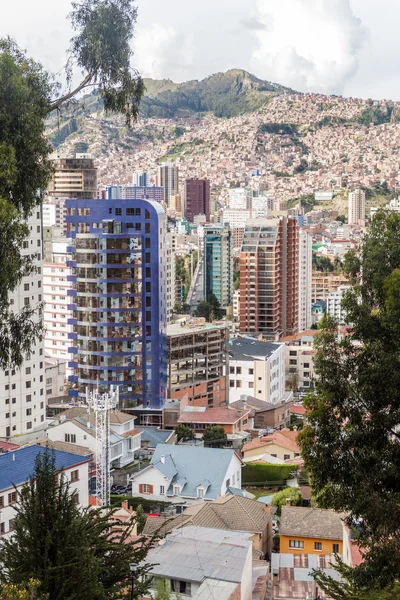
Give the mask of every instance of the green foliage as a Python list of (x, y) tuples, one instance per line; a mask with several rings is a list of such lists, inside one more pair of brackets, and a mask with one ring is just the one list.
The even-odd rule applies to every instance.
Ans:
[[(122, 598), (130, 578), (129, 562), (143, 562), (151, 544), (147, 540), (134, 547), (127, 541), (134, 522), (123, 523), (111, 518), (111, 513), (98, 510), (80, 512), (73, 492), (64, 475), (56, 473), (54, 452), (46, 448), (43, 453), (38, 454), (33, 475), (19, 494), (13, 536), (0, 541), (2, 568), (0, 575), (0, 584), (22, 586), (31, 580), (40, 582), (37, 588), (38, 596), (48, 596), (49, 600), (112, 599)], [(136, 596), (140, 596), (149, 589), (146, 574), (151, 566), (145, 565), (138, 570), (143, 577), (137, 585)]]
[(291, 505), (298, 506), (302, 504), (302, 497), (300, 492), (298, 488), (292, 487), (288, 487), (274, 494), (271, 501), (271, 505), (278, 507), (278, 514), (280, 514), (282, 506), (285, 506), (287, 499), (290, 499)]
[(392, 105), (385, 106), (381, 105), (379, 106), (371, 106), (363, 111), (358, 117), (357, 122), (363, 125), (378, 125), (390, 122), (393, 109)]
[(243, 484), (261, 484), (265, 486), (269, 484), (277, 487), (284, 484), (288, 478), (290, 478), (293, 473), (297, 471), (297, 466), (293, 465), (272, 465), (260, 463), (246, 463), (242, 471), (242, 478)]
[(347, 523), (354, 528), (358, 522), (359, 544), (366, 548), (365, 563), (355, 569), (355, 583), (360, 587), (384, 587), (400, 578), (400, 537), (399, 533), (400, 513), (400, 459), (398, 426), (400, 419), (400, 214), (378, 211), (365, 238), (358, 258), (353, 252), (345, 263), (355, 287), (342, 302), (348, 319), (353, 324), (350, 335), (343, 339), (339, 338), (335, 322), (329, 318), (325, 319), (323, 328), (315, 341), (314, 367), (317, 374), (316, 390), (304, 400), (308, 411), (307, 424), (300, 434), (302, 452), (316, 499), (320, 505), (343, 511), (347, 514)]
[(137, 529), (138, 533), (142, 532), (146, 522), (146, 518), (147, 518), (144, 510), (142, 504), (139, 504), (136, 509), (136, 513)]
[(227, 439), (227, 436), (222, 426), (212, 425), (213, 426), (208, 426), (205, 430), (203, 434), (203, 440), (204, 442), (213, 441), (223, 441)]
[(331, 260), (327, 257), (319, 255), (313, 253), (312, 258), (312, 266), (313, 270), (326, 273), (335, 271), (335, 267)]
[(263, 123), (259, 129), (259, 133), (263, 133), (283, 135), (298, 135), (298, 127), (296, 124), (282, 123)]
[(182, 424), (178, 424), (175, 428), (175, 433), (177, 436), (177, 440), (178, 442), (182, 440), (190, 440), (194, 438), (194, 436), (193, 432), (191, 428), (187, 426)]
[(171, 600), (172, 596), (170, 587), (169, 580), (168, 580), (164, 578), (161, 578), (157, 580), (156, 587), (156, 592), (154, 598), (154, 600)]
[(41, 594), (38, 590), (40, 586), (40, 582), (34, 579), (30, 579), (27, 583), (15, 584), (8, 584), (0, 585), (0, 596), (1, 600), (49, 600), (48, 595)]
[(243, 70), (231, 70), (224, 73), (218, 73), (200, 81), (190, 81), (179, 84), (168, 81), (159, 81), (148, 79), (144, 81), (147, 91), (142, 103), (141, 110), (146, 117), (172, 118), (176, 116), (185, 116), (195, 113), (213, 112), (217, 117), (231, 117), (255, 110), (267, 104), (269, 97), (263, 92), (280, 93), (284, 91), (291, 91), (280, 86), (276, 86), (260, 80)]
[(201, 301), (198, 305), (195, 312), (195, 317), (204, 317), (207, 321), (211, 322), (215, 320), (219, 320), (224, 317), (225, 311), (221, 307), (219, 302), (214, 294), (210, 294), (206, 301)]

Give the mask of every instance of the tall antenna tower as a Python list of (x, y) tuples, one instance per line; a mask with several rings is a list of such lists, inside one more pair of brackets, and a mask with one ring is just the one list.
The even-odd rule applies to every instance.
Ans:
[(119, 394), (119, 388), (111, 386), (109, 393), (99, 394), (98, 390), (90, 391), (86, 388), (86, 398), (89, 408), (93, 410), (95, 418), (96, 448), (96, 490), (101, 506), (110, 506), (110, 486), (111, 482), (110, 471), (111, 456), (110, 455), (110, 411), (118, 406)]

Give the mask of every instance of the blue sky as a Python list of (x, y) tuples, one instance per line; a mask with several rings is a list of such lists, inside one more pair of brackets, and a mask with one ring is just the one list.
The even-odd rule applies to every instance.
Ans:
[[(395, 0), (270, 0), (163, 0), (137, 0), (139, 15), (134, 45), (135, 51), (134, 63), (143, 75), (180, 81), (203, 78), (215, 72), (233, 68), (243, 68), (262, 78), (304, 91), (342, 94), (346, 96), (400, 99), (400, 80), (397, 67), (400, 44), (397, 29), (400, 18), (400, 3)], [(0, 35), (10, 35), (33, 56), (55, 73), (62, 68), (71, 32), (66, 16), (70, 9), (70, 0), (14, 0), (1, 8)]]

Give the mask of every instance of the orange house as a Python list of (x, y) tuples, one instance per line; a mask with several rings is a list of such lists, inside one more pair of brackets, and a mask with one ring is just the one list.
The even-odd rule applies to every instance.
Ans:
[(250, 410), (238, 410), (229, 407), (221, 408), (215, 408), (192, 410), (183, 410), (180, 415), (178, 422), (192, 428), (196, 434), (203, 434), (206, 428), (213, 425), (222, 426), (226, 434), (232, 434), (248, 430), (249, 422)]
[(301, 554), (328, 554), (337, 553), (342, 555), (343, 551), (343, 524), (341, 515), (331, 510), (321, 509), (310, 507), (304, 507), (284, 506), (282, 508), (279, 531), (280, 535), (280, 553)]

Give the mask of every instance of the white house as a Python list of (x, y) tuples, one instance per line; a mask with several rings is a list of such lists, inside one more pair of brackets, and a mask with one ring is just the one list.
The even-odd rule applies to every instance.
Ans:
[(342, 307), (342, 302), (346, 293), (351, 289), (351, 286), (345, 285), (340, 285), (336, 291), (331, 291), (327, 297), (326, 304), (326, 312), (337, 320), (339, 324), (346, 324), (346, 311)]
[[(18, 501), (18, 494), (34, 472), (36, 456), (45, 452), (45, 448), (37, 445), (32, 445), (8, 452), (0, 455), (0, 536), (10, 534), (13, 530), (15, 515), (15, 507)], [(79, 506), (85, 509), (88, 505), (88, 485), (90, 456), (84, 456), (58, 450), (54, 450), (56, 469), (63, 471)]]
[[(57, 415), (56, 419), (48, 429), (47, 433), (50, 440), (55, 441), (63, 441), (72, 443), (87, 447), (94, 453), (96, 452), (96, 444), (94, 420), (94, 415), (93, 411), (88, 411), (87, 407), (73, 407)], [(111, 451), (111, 467), (122, 467), (134, 461), (134, 453), (141, 448), (141, 430), (135, 429), (135, 421), (136, 417), (127, 413), (116, 410), (110, 412), (110, 425), (111, 433), (110, 437)]]
[(285, 390), (285, 348), (283, 344), (262, 341), (248, 337), (239, 337), (231, 340), (229, 350), (230, 357), (229, 362), (229, 401), (234, 402), (241, 399), (241, 395), (248, 395), (272, 403), (278, 403), (282, 400)]
[(232, 531), (196, 526), (188, 526), (181, 529), (173, 531), (169, 534), (167, 540), (163, 540), (149, 551), (145, 561), (153, 565), (150, 572), (153, 577), (150, 590), (151, 597), (155, 597), (157, 590), (157, 584), (160, 579), (166, 579), (170, 590), (185, 600), (203, 600), (207, 598), (222, 600), (251, 600), (253, 587), (252, 574), (252, 544), (250, 532)]
[(241, 475), (242, 461), (234, 450), (209, 448), (197, 446), (158, 444), (149, 466), (131, 476), (132, 496), (143, 496), (152, 500), (165, 501), (183, 506), (203, 500), (212, 500), (225, 495), (229, 487), (241, 488)]

